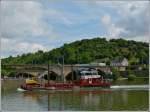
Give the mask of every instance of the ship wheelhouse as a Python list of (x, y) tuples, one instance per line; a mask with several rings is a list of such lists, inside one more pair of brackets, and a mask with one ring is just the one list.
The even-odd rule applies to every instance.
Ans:
[(86, 71), (88, 70), (84, 70), (80, 72), (81, 76), (80, 74), (80, 79), (89, 79), (96, 78), (100, 78), (102, 76), (99, 75), (97, 70), (92, 70), (88, 71), (90, 70)]
[(78, 81), (77, 81), (80, 87), (92, 86), (96, 87), (97, 86), (105, 86), (109, 85), (104, 79), (102, 75), (100, 74), (99, 73), (97, 69), (89, 68), (82, 68), (78, 69), (78, 73), (77, 71), (78, 77)]

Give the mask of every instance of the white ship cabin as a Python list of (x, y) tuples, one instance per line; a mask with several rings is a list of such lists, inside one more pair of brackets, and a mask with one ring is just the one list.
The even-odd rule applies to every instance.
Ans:
[(83, 79), (96, 78), (100, 78), (102, 76), (99, 75), (97, 70), (83, 70), (81, 71), (80, 72), (80, 78)]

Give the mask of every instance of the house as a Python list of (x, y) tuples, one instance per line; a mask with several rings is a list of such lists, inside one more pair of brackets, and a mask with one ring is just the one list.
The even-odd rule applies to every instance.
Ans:
[(114, 66), (120, 71), (125, 71), (127, 66), (129, 65), (128, 60), (125, 58), (116, 58), (118, 59), (113, 60), (110, 65), (113, 66)]
[(116, 59), (111, 62), (111, 66), (128, 66), (128, 60), (125, 58), (118, 58)]

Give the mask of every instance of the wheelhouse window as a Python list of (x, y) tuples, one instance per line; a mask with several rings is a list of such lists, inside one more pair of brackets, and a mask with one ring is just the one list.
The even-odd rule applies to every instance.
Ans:
[(93, 72), (92, 75), (98, 75), (98, 73), (97, 72)]
[(89, 72), (88, 72), (86, 73), (84, 74), (86, 75), (93, 75)]

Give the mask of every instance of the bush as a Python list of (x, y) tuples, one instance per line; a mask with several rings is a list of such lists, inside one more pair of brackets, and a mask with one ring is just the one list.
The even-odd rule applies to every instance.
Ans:
[(118, 80), (119, 76), (118, 74), (113, 74), (113, 79), (114, 81)]
[(118, 70), (116, 69), (112, 69), (113, 75), (112, 76), (114, 81), (115, 81), (119, 78), (120, 74)]
[(15, 77), (16, 73), (17, 72), (10, 72), (8, 75), (8, 77)]
[(128, 75), (128, 80), (131, 81), (135, 80), (136, 76), (132, 74), (130, 75)]

